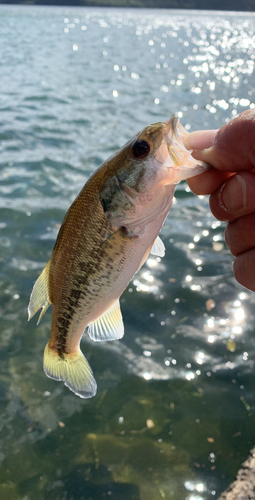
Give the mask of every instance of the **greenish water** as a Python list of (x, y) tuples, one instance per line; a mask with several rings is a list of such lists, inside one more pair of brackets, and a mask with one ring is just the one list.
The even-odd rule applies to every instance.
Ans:
[(108, 497), (117, 500), (207, 500), (216, 498), (230, 482), (255, 441), (254, 394), (254, 294), (237, 285), (232, 272), (232, 258), (224, 244), (224, 226), (210, 215), (207, 198), (194, 197), (185, 183), (177, 186), (176, 199), (161, 234), (167, 254), (162, 260), (151, 257), (130, 284), (121, 299), (126, 335), (121, 341), (99, 345), (84, 337), (82, 347), (93, 369), (98, 385), (97, 397), (82, 401), (61, 384), (47, 378), (42, 369), (43, 350), (50, 333), (50, 311), (37, 328), (35, 318), (27, 324), (27, 306), (32, 286), (51, 253), (58, 230), (67, 209), (95, 168), (134, 134), (147, 124), (167, 119), (176, 111), (187, 130), (219, 127), (238, 113), (254, 105), (254, 67), (255, 15), (177, 11), (45, 8), (0, 6), (0, 69), (1, 73), (0, 120), (0, 295), (0, 354), (1, 360), (0, 383), (0, 500), (100, 500)]

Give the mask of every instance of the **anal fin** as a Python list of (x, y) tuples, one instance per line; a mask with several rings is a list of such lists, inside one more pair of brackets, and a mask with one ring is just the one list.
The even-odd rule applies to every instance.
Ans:
[(38, 324), (48, 308), (51, 303), (49, 292), (49, 273), (51, 260), (50, 259), (39, 276), (33, 287), (28, 307), (28, 321), (32, 318), (41, 307), (42, 309), (37, 324)]
[(108, 341), (116, 340), (122, 338), (124, 334), (124, 327), (120, 307), (118, 299), (108, 310), (93, 322), (89, 324), (89, 328), (88, 331), (89, 335), (92, 340), (101, 342)]

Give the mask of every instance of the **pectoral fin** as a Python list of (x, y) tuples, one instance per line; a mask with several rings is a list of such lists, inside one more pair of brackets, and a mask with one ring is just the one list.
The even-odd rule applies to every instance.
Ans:
[(164, 244), (159, 236), (157, 236), (156, 240), (155, 240), (153, 245), (150, 251), (151, 254), (161, 257), (164, 257), (165, 253), (165, 248)]
[(107, 311), (96, 320), (94, 322), (90, 323), (88, 331), (90, 338), (95, 341), (101, 342), (106, 341), (116, 340), (122, 338), (124, 334), (124, 327), (120, 307), (118, 299)]
[(49, 292), (49, 275), (50, 265), (51, 261), (49, 260), (42, 272), (35, 283), (30, 297), (30, 301), (28, 307), (28, 321), (32, 318), (41, 307), (42, 309), (37, 324), (38, 324), (48, 308), (51, 303)]

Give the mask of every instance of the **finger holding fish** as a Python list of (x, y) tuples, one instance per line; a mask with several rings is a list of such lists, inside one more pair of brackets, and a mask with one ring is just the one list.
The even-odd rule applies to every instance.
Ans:
[(197, 158), (209, 161), (214, 168), (207, 172), (188, 181), (190, 187), (195, 194), (210, 194), (210, 207), (214, 216), (220, 220), (227, 222), (225, 233), (226, 244), (235, 258), (233, 268), (236, 279), (245, 287), (254, 291), (255, 273), (254, 269), (255, 239), (254, 235), (255, 191), (255, 148), (254, 144), (255, 122), (255, 111), (251, 109), (245, 111), (218, 130), (198, 131), (192, 133), (184, 139), (184, 143), (187, 148), (193, 150), (192, 155)]
[(56, 380), (62, 380), (74, 393), (84, 398), (93, 396), (96, 391), (96, 383), (91, 369), (80, 349), (80, 340), (86, 328), (91, 338), (96, 341), (116, 340), (122, 338), (124, 329), (119, 303), (119, 298), (134, 275), (144, 263), (150, 252), (163, 256), (164, 246), (158, 235), (172, 204), (176, 184), (184, 179), (200, 173), (207, 169), (206, 165), (193, 159), (190, 153), (183, 145), (183, 139), (187, 133), (174, 115), (165, 123), (158, 123), (148, 126), (133, 138), (99, 168), (90, 178), (66, 214), (50, 259), (34, 286), (29, 305), (29, 319), (42, 307), (40, 319), (51, 302), (53, 305), (51, 335), (44, 354), (44, 371), (50, 377)]
[(235, 118), (219, 129), (213, 130), (199, 130), (186, 135), (184, 139), (184, 144), (186, 148), (192, 151), (192, 155), (195, 159), (209, 163), (213, 168), (199, 177), (195, 177), (188, 181), (189, 186), (195, 194), (211, 194), (226, 180), (237, 172), (250, 171), (254, 169), (255, 148), (253, 139), (255, 132), (255, 111), (251, 109), (245, 111)]

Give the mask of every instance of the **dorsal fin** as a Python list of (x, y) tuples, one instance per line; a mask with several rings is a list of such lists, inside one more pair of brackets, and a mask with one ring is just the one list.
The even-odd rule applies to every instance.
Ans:
[(91, 339), (95, 341), (107, 341), (116, 340), (122, 338), (124, 334), (124, 327), (120, 307), (118, 299), (108, 310), (93, 322), (89, 326), (88, 332)]
[(49, 260), (35, 283), (30, 297), (30, 301), (28, 307), (28, 321), (32, 318), (41, 307), (42, 309), (37, 323), (38, 325), (42, 317), (45, 313), (51, 303), (49, 292), (49, 273), (51, 260)]

